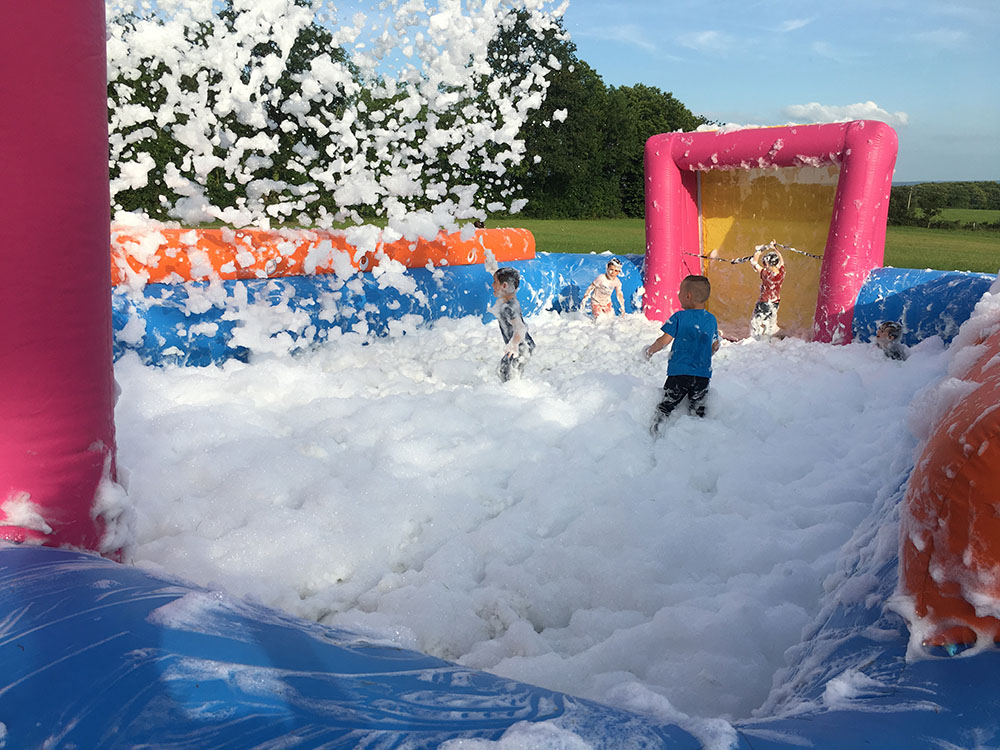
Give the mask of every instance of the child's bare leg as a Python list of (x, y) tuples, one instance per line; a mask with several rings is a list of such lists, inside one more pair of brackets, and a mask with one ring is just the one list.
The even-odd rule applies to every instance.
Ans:
[(601, 316), (613, 312), (613, 307), (611, 302), (605, 303), (597, 303), (593, 300), (591, 300), (591, 310), (592, 316), (595, 321)]

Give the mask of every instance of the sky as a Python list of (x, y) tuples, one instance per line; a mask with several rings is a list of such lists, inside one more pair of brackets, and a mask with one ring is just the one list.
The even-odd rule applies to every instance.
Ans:
[(594, 68), (609, 86), (645, 84), (671, 93), (694, 113), (724, 123), (768, 126), (853, 119), (879, 119), (895, 127), (900, 139), (894, 182), (1000, 179), (1000, 33), (1000, 4), (994, 0), (845, 0), (839, 3), (779, 0), (701, 2), (694, 0), (571, 0), (563, 19), (581, 58)]

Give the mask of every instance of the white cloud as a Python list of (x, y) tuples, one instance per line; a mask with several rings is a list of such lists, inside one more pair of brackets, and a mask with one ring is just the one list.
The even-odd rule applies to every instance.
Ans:
[(990, 0), (986, 0), (982, 2), (957, 2), (953, 1), (946, 4), (942, 3), (931, 3), (924, 9), (927, 13), (948, 17), (978, 27), (995, 25), (1000, 18), (997, 6)]
[(841, 63), (853, 61), (860, 57), (859, 53), (845, 48), (836, 46), (824, 41), (817, 41), (812, 43), (811, 48), (816, 55)]
[(948, 29), (935, 29), (915, 34), (914, 39), (919, 44), (923, 44), (935, 47), (950, 48), (957, 48), (964, 44), (968, 39), (968, 35), (963, 31)]
[(640, 27), (632, 24), (610, 26), (600, 36), (608, 40), (624, 42), (631, 45), (646, 51), (651, 52), (656, 51), (656, 45), (649, 41), (646, 37), (644, 30)]
[(809, 18), (810, 19), (790, 19), (783, 22), (779, 25), (778, 30), (783, 33), (797, 30), (804, 27), (812, 22), (813, 19)]
[(593, 27), (574, 31), (572, 35), (574, 39), (586, 38), (609, 42), (618, 42), (635, 48), (645, 53), (652, 54), (661, 59), (678, 60), (681, 59), (665, 53), (660, 46), (649, 38), (646, 28), (635, 24), (619, 24), (597, 28)]
[(676, 39), (680, 45), (694, 50), (706, 52), (718, 52), (723, 51), (731, 47), (733, 43), (731, 38), (727, 35), (721, 32), (713, 30), (694, 32), (682, 35)]
[(904, 112), (897, 112), (891, 113), (880, 107), (873, 101), (844, 105), (825, 105), (815, 102), (807, 104), (791, 105), (784, 108), (783, 113), (794, 121), (806, 124), (824, 122), (841, 122), (864, 119), (881, 121), (893, 126), (906, 126), (908, 122), (908, 114)]

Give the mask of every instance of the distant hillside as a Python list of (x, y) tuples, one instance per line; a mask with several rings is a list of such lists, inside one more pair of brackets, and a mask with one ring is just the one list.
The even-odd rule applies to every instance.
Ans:
[(969, 225), (994, 230), (998, 228), (994, 215), (984, 215), (968, 221), (956, 220), (947, 220), (941, 215), (943, 211), (957, 209), (986, 212), (1000, 211), (1000, 181), (989, 181), (967, 182), (944, 182), (902, 183), (892, 185), (888, 219), (890, 224), (905, 225), (939, 226), (943, 228), (956, 228)]
[(894, 183), (892, 187), (893, 200), (903, 200), (913, 207), (915, 202), (921, 208), (926, 209), (933, 208), (1000, 209), (1000, 181), (955, 181), (953, 182), (920, 182)]
[(956, 184), (960, 183), (965, 184), (992, 184), (996, 182), (1000, 182), (1000, 180), (992, 181), (950, 181), (948, 180), (932, 181), (923, 180), (925, 181), (893, 181), (892, 187), (903, 186), (951, 184)]

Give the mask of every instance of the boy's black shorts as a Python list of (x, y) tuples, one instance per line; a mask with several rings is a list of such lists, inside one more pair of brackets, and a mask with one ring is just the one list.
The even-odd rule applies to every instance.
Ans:
[(685, 397), (689, 400), (688, 411), (702, 418), (705, 414), (705, 408), (703, 402), (709, 389), (710, 378), (701, 376), (683, 375), (668, 376), (664, 384), (663, 396), (658, 408), (658, 415), (660, 419), (666, 418)]

